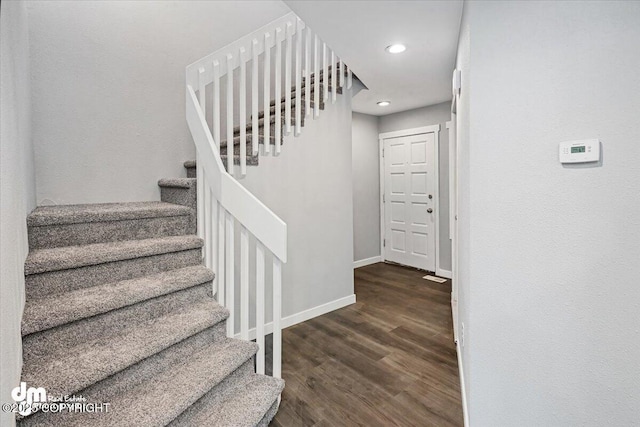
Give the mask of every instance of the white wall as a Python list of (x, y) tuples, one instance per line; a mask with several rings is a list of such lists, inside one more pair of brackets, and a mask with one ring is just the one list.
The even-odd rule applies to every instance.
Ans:
[(451, 250), (451, 241), (449, 237), (449, 159), (448, 130), (445, 123), (451, 120), (451, 102), (446, 102), (438, 104), (379, 117), (379, 132), (382, 133), (440, 124), (439, 141), (439, 231), (440, 235), (439, 248), (439, 259), (441, 268), (448, 271), (452, 271)]
[[(351, 98), (345, 89), (344, 94), (338, 96), (336, 104), (326, 103), (326, 107), (317, 120), (307, 116), (301, 137), (286, 136), (280, 156), (261, 156), (259, 167), (248, 167), (247, 175), (240, 182), (287, 223), (288, 231), (288, 261), (283, 268), (283, 287), (282, 291), (283, 317), (291, 316), (333, 301), (353, 302), (353, 207), (351, 133)], [(269, 320), (271, 311), (267, 310)]]
[(446, 123), (447, 121), (451, 120), (451, 102), (445, 102), (439, 104), (418, 108), (397, 113), (380, 116), (379, 121), (379, 132), (382, 133), (400, 130)]
[(380, 256), (380, 184), (378, 126), (378, 117), (364, 114), (353, 113), (352, 132), (352, 159), (353, 181), (353, 219), (354, 235), (353, 260), (358, 261)]
[[(24, 262), (28, 249), (26, 216), (35, 206), (35, 184), (30, 119), (29, 51), (26, 4), (20, 0), (1, 3), (0, 63), (1, 67), (0, 98), (0, 296), (0, 403), (11, 403), (10, 390), (19, 383), (22, 360), (20, 324), (24, 305)], [(16, 424), (13, 413), (2, 411), (0, 415), (0, 425), (7, 426)]]
[(29, 1), (29, 8), (32, 67), (33, 131), (37, 167), (38, 203), (49, 200), (59, 204), (151, 200), (159, 199), (158, 178), (184, 176), (183, 161), (194, 159), (194, 147), (185, 122), (184, 72), (187, 65), (288, 12), (288, 7), (280, 1), (212, 1), (208, 2), (172, 1), (105, 1)]
[[(463, 64), (463, 96), (472, 97), (464, 109), (470, 121), (462, 126), (460, 141), (464, 151), (462, 193), (461, 213), (465, 246), (461, 252), (466, 296), (466, 330), (465, 373), (468, 382), (470, 417), (472, 426), (521, 425), (569, 426), (637, 425), (640, 418), (640, 231), (640, 129), (637, 122), (640, 115), (640, 2), (535, 2), (467, 2), (471, 44), (470, 64)], [(559, 141), (598, 137), (603, 143), (603, 161), (599, 165), (564, 167), (557, 161)], [(459, 61), (464, 62), (464, 41)]]

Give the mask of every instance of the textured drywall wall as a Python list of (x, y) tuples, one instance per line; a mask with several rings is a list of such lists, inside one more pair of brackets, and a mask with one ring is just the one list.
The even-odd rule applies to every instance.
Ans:
[(374, 257), (380, 256), (380, 176), (378, 126), (378, 117), (364, 114), (353, 113), (352, 134), (353, 201), (353, 216), (354, 238), (353, 260), (357, 261)]
[[(282, 305), (284, 318), (354, 294), (353, 277), (353, 200), (351, 138), (351, 98), (346, 88), (343, 95), (339, 95), (335, 104), (328, 102), (318, 118), (307, 117), (300, 137), (287, 136), (279, 156), (269, 155), (261, 156), (259, 167), (248, 167), (247, 175), (238, 181), (288, 224), (288, 262), (283, 266)], [(271, 299), (270, 287), (271, 279), (270, 259), (267, 263), (267, 301)], [(254, 269), (255, 251), (251, 248), (251, 268)], [(271, 308), (267, 307), (266, 316), (271, 320)], [(255, 277), (252, 269), (249, 277)]]
[(440, 268), (451, 272), (452, 267), (451, 254), (451, 244), (449, 228), (450, 217), (449, 212), (449, 148), (448, 141), (449, 137), (446, 122), (451, 120), (451, 102), (447, 102), (379, 117), (379, 132), (382, 133), (440, 124), (439, 141), (439, 215), (439, 256)]
[[(22, 363), (22, 349), (20, 327), (24, 301), (24, 262), (28, 249), (26, 216), (35, 206), (35, 183), (33, 157), (33, 148), (31, 143), (28, 24), (26, 5), (21, 1), (3, 1), (0, 10), (0, 63), (1, 67), (0, 90), (0, 357), (0, 403), (11, 403), (10, 390), (18, 385)], [(14, 414), (3, 410), (0, 414), (0, 426), (10, 426), (15, 424)]]
[(31, 1), (29, 7), (32, 68), (33, 133), (37, 169), (38, 203), (80, 203), (149, 200), (159, 200), (158, 178), (183, 176), (182, 162), (194, 158), (195, 151), (186, 124), (184, 74), (187, 65), (290, 11), (282, 1)]
[[(640, 237), (640, 126), (640, 54), (640, 3), (636, 2), (469, 2), (471, 37), (470, 139), (460, 138), (469, 154), (468, 189), (462, 199), (468, 198), (469, 234), (467, 259), (470, 323), (466, 327), (470, 413), (471, 425), (568, 426), (637, 425), (640, 418)], [(558, 142), (599, 137), (603, 150), (601, 164), (566, 167), (558, 162)]]

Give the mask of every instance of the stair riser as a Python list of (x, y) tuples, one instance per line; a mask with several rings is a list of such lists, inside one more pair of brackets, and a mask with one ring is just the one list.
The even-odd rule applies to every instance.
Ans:
[[(196, 334), (117, 373), (78, 392), (90, 402), (108, 402), (110, 396), (123, 394), (140, 384), (154, 377), (158, 371), (166, 370), (183, 363), (193, 354), (215, 341), (222, 339), (226, 336), (226, 322), (222, 321), (214, 326)], [(97, 421), (105, 414), (97, 413), (70, 414), (48, 413), (37, 412), (17, 424), (22, 427), (33, 426), (83, 426), (92, 425), (92, 421)], [(121, 422), (126, 423), (126, 419)]]
[(29, 244), (31, 250), (36, 249), (60, 247), (119, 241), (144, 239), (191, 234), (191, 218), (187, 216), (177, 216), (101, 222), (92, 222), (43, 226), (29, 226)]
[(83, 290), (78, 293), (64, 294), (61, 298), (28, 300), (24, 310), (22, 322), (22, 336), (52, 328), (83, 319), (120, 309), (125, 306), (137, 304), (161, 296), (187, 289), (202, 284), (211, 283), (215, 276), (211, 271), (202, 266), (195, 266), (122, 282), (111, 283)]
[(25, 288), (27, 298), (36, 298), (59, 294), (73, 290), (140, 277), (179, 268), (202, 264), (202, 255), (201, 248), (187, 250), (101, 264), (69, 269), (29, 275), (25, 277)]
[(25, 364), (35, 363), (41, 357), (48, 356), (47, 351), (53, 348), (71, 347), (77, 342), (79, 337), (87, 341), (95, 339), (108, 339), (122, 330), (126, 326), (139, 325), (150, 320), (185, 308), (198, 302), (205, 298), (212, 298), (212, 283), (206, 283), (184, 290), (158, 297), (92, 317), (82, 319), (23, 337), (23, 355)]
[[(186, 234), (195, 234), (197, 226), (197, 190), (195, 182), (191, 187), (187, 188), (173, 187), (160, 187), (161, 193), (161, 201), (171, 203), (177, 204), (189, 207), (193, 209), (189, 220), (188, 233)], [(196, 176), (191, 177), (196, 179)]]
[(209, 405), (214, 405), (219, 398), (224, 395), (224, 391), (235, 386), (251, 376), (254, 372), (254, 358), (251, 358), (238, 368), (223, 381), (214, 387), (169, 424), (168, 427), (190, 426), (207, 425), (207, 409)]

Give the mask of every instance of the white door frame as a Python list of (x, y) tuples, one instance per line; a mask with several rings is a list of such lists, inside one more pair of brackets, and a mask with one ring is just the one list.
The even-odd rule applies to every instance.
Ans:
[(434, 199), (435, 229), (435, 261), (436, 275), (441, 275), (442, 271), (440, 267), (439, 251), (439, 244), (440, 240), (439, 231), (439, 138), (440, 124), (436, 125), (407, 129), (391, 132), (379, 133), (379, 146), (380, 190), (379, 198), (380, 210), (380, 243), (381, 261), (385, 261), (384, 243), (385, 239), (385, 213), (383, 199), (385, 188), (385, 171), (383, 155), (384, 141), (385, 139), (416, 135), (433, 133), (435, 141), (434, 146), (434, 176), (435, 181), (434, 185), (435, 189)]

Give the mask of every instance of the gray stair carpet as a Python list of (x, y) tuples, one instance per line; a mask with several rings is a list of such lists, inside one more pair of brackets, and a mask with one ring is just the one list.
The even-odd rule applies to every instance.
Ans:
[(91, 403), (109, 403), (109, 412), (40, 412), (16, 417), (19, 426), (161, 426), (169, 425), (210, 426), (250, 426), (267, 425), (276, 413), (284, 384), (283, 380), (255, 374), (254, 363), (257, 344), (226, 337), (227, 309), (218, 305), (213, 296), (214, 272), (202, 264), (202, 240), (195, 235), (196, 180), (192, 178), (160, 179), (161, 202), (119, 203), (38, 207), (27, 217), (30, 251), (25, 262), (26, 300), (22, 322), (23, 352), (22, 380), (30, 386), (44, 387), (50, 397), (79, 395)]

